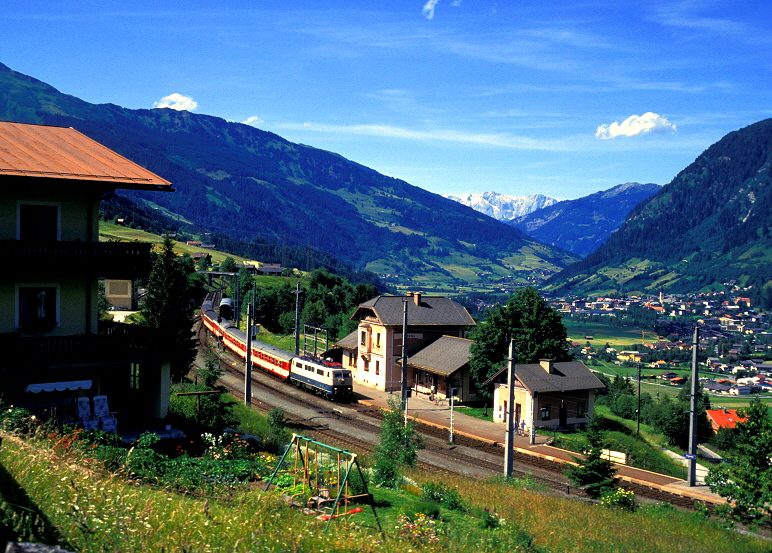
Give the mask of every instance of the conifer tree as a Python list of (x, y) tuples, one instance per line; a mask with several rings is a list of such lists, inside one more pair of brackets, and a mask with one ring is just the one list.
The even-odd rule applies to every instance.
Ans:
[(564, 472), (572, 483), (583, 488), (590, 498), (597, 499), (615, 488), (617, 480), (614, 476), (616, 472), (609, 460), (602, 458), (602, 452), (604, 435), (599, 422), (596, 418), (592, 418), (588, 422), (585, 434), (589, 447), (584, 458), (572, 457), (578, 465), (573, 465)]
[(181, 379), (187, 373), (196, 353), (196, 344), (193, 338), (192, 323), (193, 308), (191, 302), (190, 289), (187, 272), (183, 263), (178, 261), (173, 248), (173, 241), (166, 235), (161, 251), (156, 257), (147, 282), (145, 299), (140, 312), (142, 324), (154, 328), (162, 336), (171, 360), (171, 375), (176, 380)]
[(393, 488), (399, 487), (403, 466), (414, 467), (417, 462), (417, 450), (423, 447), (423, 438), (417, 433), (415, 420), (409, 419), (406, 425), (403, 418), (404, 414), (401, 400), (396, 396), (389, 396), (388, 401), (388, 408), (383, 410), (384, 418), (381, 428), (380, 440), (375, 449), (374, 477), (377, 485)]

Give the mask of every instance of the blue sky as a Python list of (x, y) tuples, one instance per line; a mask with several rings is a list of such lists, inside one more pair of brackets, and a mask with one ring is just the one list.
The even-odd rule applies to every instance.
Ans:
[(171, 2), (54, 0), (4, 0), (0, 18), (0, 62), (90, 102), (144, 108), (167, 104), (250, 124), (300, 143), (326, 149), (433, 192), (451, 194), (492, 191), (515, 195), (541, 193), (560, 199), (579, 197), (629, 181), (666, 183), (723, 135), (772, 115), (772, 3), (765, 1), (637, 1), (470, 0), (286, 1), (235, 0)]

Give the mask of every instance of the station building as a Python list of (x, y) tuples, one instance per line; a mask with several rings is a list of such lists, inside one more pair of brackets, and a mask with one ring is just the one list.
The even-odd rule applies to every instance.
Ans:
[[(428, 296), (418, 292), (402, 296), (378, 296), (359, 305), (351, 318), (359, 321), (357, 330), (336, 343), (342, 350), (342, 365), (353, 370), (354, 381), (358, 384), (386, 391), (395, 391), (401, 388), (402, 368), (401, 364), (403, 339), (406, 339), (408, 358), (408, 387), (419, 393), (446, 398), (451, 387), (456, 388), (458, 401), (478, 400), (469, 382), (468, 365), (470, 340), (465, 339), (467, 333), (476, 323), (464, 307), (451, 299), (437, 296)], [(407, 315), (407, 336), (403, 338), (403, 326)]]

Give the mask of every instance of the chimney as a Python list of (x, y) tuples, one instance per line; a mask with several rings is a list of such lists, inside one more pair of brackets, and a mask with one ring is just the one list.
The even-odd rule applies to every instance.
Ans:
[(539, 361), (541, 366), (547, 373), (552, 374), (553, 374), (554, 370), (553, 364), (553, 360), (549, 359), (540, 359)]
[(411, 293), (413, 298), (416, 306), (420, 306), (421, 302), (422, 291), (418, 291), (418, 292)]

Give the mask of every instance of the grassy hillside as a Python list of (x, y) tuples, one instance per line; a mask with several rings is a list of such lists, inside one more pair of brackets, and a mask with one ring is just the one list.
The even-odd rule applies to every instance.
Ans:
[(519, 272), (540, 279), (561, 269), (577, 258), (566, 252), (539, 244), (523, 232), (448, 199), (394, 178), (388, 177), (337, 154), (290, 142), (277, 135), (216, 117), (168, 109), (132, 110), (109, 104), (95, 105), (61, 93), (55, 88), (0, 64), (0, 119), (72, 127), (172, 182), (177, 192), (166, 194), (120, 191), (124, 195), (174, 219), (179, 227), (169, 231), (194, 229), (225, 235), (233, 240), (275, 245), (282, 250), (293, 247), (321, 251), (357, 269), (399, 276), (400, 282), (449, 288), (461, 284), (477, 284), (486, 272), (504, 276)]
[[(143, 230), (129, 228), (115, 223), (100, 221), (99, 226), (99, 231), (100, 241), (108, 241), (112, 240), (121, 241), (137, 241), (149, 243), (159, 246), (163, 243), (163, 237)], [(213, 264), (220, 264), (227, 257), (233, 258), (237, 263), (252, 262), (257, 261), (211, 249), (204, 250), (199, 246), (191, 246), (184, 243), (175, 241), (174, 245), (174, 249), (177, 254), (181, 255), (186, 253), (191, 255), (197, 252), (205, 251), (211, 255)]]
[(164, 551), (215, 552), (258, 551), (392, 553), (441, 551), (451, 553), (580, 552), (747, 553), (769, 551), (769, 542), (723, 529), (700, 514), (680, 512), (666, 507), (648, 507), (632, 513), (530, 491), (536, 486), (526, 479), (509, 483), (493, 480), (483, 482), (443, 475), (444, 484), (459, 491), (467, 511), (440, 509), (440, 520), (430, 528), (421, 522), (407, 526), (399, 519), (400, 514), (416, 512), (418, 490), (433, 477), (425, 473), (413, 473), (416, 482), (399, 493), (377, 488), (373, 490), (386, 540), (377, 530), (372, 515), (366, 512), (334, 521), (327, 533), (323, 523), (288, 507), (276, 494), (260, 492), (261, 488), (224, 490), (214, 495), (180, 494), (133, 483), (124, 476), (105, 472), (96, 461), (45, 442), (24, 441), (5, 434), (0, 454), (0, 528), (19, 538), (59, 544), (81, 553), (112, 551), (152, 553)]

